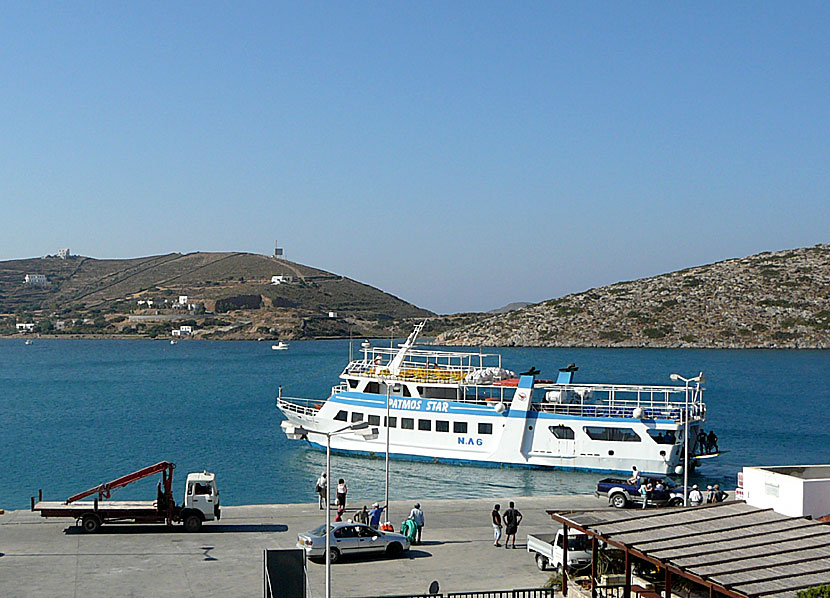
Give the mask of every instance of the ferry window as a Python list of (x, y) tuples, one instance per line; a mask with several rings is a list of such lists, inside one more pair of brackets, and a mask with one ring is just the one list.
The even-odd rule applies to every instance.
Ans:
[(403, 397), (410, 397), (412, 396), (409, 388), (408, 385), (404, 384), (403, 387)]
[(359, 380), (355, 379), (349, 379), (348, 381), (349, 387), (353, 389), (357, 388), (358, 384), (359, 384)]
[(670, 430), (666, 431), (649, 429), (648, 432), (649, 436), (658, 444), (675, 444), (676, 439), (674, 431)]
[(549, 426), (549, 429), (557, 439), (565, 439), (572, 440), (575, 438), (573, 429), (569, 427), (562, 425), (556, 426)]
[(334, 418), (335, 420), (340, 421), (347, 421), (347, 412), (344, 410), (342, 410), (338, 412)]
[[(392, 415), (389, 419), (389, 426), (387, 427), (395, 428), (397, 425), (397, 417), (393, 416)], [(384, 425), (386, 425), (387, 418), (384, 415)]]
[(479, 423), (478, 426), (478, 433), (481, 434), (492, 434), (492, 424), (490, 423)]
[(629, 442), (640, 442), (641, 439), (632, 428), (617, 428), (603, 427), (587, 426), (583, 429), (592, 440), (606, 441)]
[(364, 392), (374, 394), (380, 394), (379, 386), (379, 382), (373, 381), (375, 382), (369, 382), (366, 386)]
[(379, 426), (380, 424), (380, 416), (376, 415), (369, 415), (368, 417), (368, 421), (369, 425), (374, 426)]
[(402, 418), (401, 421), (401, 427), (402, 429), (406, 429), (413, 430), (414, 428), (414, 419), (412, 418)]
[(352, 412), (351, 418), (351, 422), (359, 422), (363, 421), (363, 414), (359, 412)]
[(437, 420), (436, 423), (436, 428), (435, 428), (437, 432), (449, 432), (449, 422), (447, 421), (441, 420)]
[(425, 420), (419, 419), (418, 422), (418, 429), (422, 431), (431, 431), (431, 420)]
[(453, 424), (453, 432), (456, 433), (467, 434), (467, 422), (463, 421), (454, 421)]

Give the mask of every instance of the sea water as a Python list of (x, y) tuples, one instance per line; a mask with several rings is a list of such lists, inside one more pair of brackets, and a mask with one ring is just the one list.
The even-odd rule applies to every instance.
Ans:
[[(25, 508), (40, 487), (46, 499), (57, 500), (161, 460), (175, 462), (174, 490), (180, 502), (186, 473), (206, 469), (217, 474), (223, 505), (315, 501), (314, 481), (325, 467), (325, 455), (301, 441), (288, 441), (280, 429), (281, 415), (274, 405), (279, 385), (288, 396), (326, 398), (349, 357), (349, 341), (292, 342), (288, 351), (272, 351), (270, 342), (170, 341), (37, 339), (29, 346), (21, 339), (0, 339), (0, 509)], [(601, 349), (500, 349), (504, 366), (519, 372), (536, 366), (542, 378), (555, 378), (558, 368), (574, 361), (579, 367), (575, 381), (668, 385), (670, 372), (689, 378), (702, 371), (706, 377), (707, 429), (715, 429), (724, 455), (704, 462), (691, 481), (735, 486), (737, 472), (745, 465), (830, 463), (830, 427), (828, 423), (830, 351)], [(489, 496), (502, 501), (525, 495), (592, 492), (601, 474), (518, 468), (490, 468), (392, 460), (390, 494), (393, 500)], [(332, 455), (332, 478), (346, 478), (352, 504), (364, 504), (384, 498), (384, 459)], [(153, 498), (155, 478), (121, 490), (116, 498)]]

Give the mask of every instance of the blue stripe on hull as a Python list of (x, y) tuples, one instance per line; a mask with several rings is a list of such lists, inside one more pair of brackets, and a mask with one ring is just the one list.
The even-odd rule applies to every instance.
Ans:
[[(436, 463), (471, 465), (489, 468), (518, 468), (543, 470), (576, 471), (615, 474), (620, 473), (631, 474), (630, 470), (558, 466), (511, 463), (453, 458), (447, 458), (395, 453), (390, 453), (390, 458), (398, 460)], [(359, 451), (346, 449), (338, 449), (332, 448), (331, 452), (335, 454), (373, 458), (380, 458), (384, 456), (384, 452)], [(311, 441), (307, 441), (312, 448), (325, 452), (326, 446)], [(645, 475), (665, 476), (670, 474), (655, 472), (641, 471)]]

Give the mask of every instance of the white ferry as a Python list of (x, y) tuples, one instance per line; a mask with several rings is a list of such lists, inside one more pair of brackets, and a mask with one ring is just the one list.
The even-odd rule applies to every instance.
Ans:
[[(385, 455), (388, 437), (389, 457), (495, 466), (521, 466), (609, 472), (630, 472), (635, 465), (643, 473), (662, 475), (681, 473), (684, 460), (684, 420), (688, 420), (689, 457), (695, 463), (696, 441), (706, 414), (700, 376), (694, 384), (657, 386), (574, 383), (575, 365), (562, 369), (555, 382), (536, 379), (534, 370), (518, 376), (502, 367), (500, 355), (414, 348), (415, 341), (425, 323), (421, 323), (398, 349), (362, 343), (362, 358), (350, 361), (327, 400), (283, 397), (281, 386), (276, 405), (288, 419), (281, 426), (291, 439), (300, 435), (317, 448), (325, 449), (328, 436), (332, 451), (378, 456)], [(357, 432), (342, 431), (349, 426), (364, 421), (378, 430), (377, 438), (368, 440)]]

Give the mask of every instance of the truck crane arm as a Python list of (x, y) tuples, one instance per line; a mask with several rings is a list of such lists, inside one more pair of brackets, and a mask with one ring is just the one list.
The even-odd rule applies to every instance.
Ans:
[(112, 490), (125, 486), (131, 483), (157, 473), (161, 472), (165, 496), (171, 496), (172, 473), (175, 466), (172, 462), (163, 461), (156, 464), (144, 468), (111, 481), (104, 483), (72, 496), (66, 500), (66, 504), (82, 499), (96, 493), (98, 494), (99, 498), (110, 498)]

